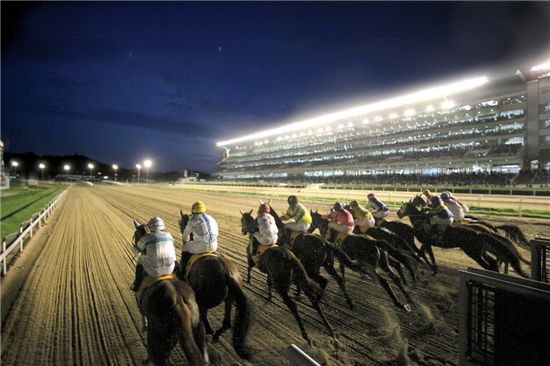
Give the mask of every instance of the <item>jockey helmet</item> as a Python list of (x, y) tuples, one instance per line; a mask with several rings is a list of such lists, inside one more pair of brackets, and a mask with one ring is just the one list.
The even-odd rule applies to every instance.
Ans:
[(422, 192), (425, 196), (430, 197), (432, 196), (432, 194), (430, 190), (428, 189), (423, 189)]
[(266, 203), (260, 205), (259, 211), (265, 213), (270, 213), (270, 205)]
[(337, 202), (336, 202), (333, 207), (336, 210), (340, 211), (344, 208), (342, 204), (343, 203)]
[(355, 208), (355, 207), (359, 207), (359, 205), (358, 201), (354, 200), (350, 202), (350, 207)]
[(432, 196), (430, 199), (430, 201), (433, 207), (439, 207), (442, 203), (440, 197), (436, 196)]
[(147, 224), (147, 226), (151, 232), (161, 231), (165, 229), (165, 225), (163, 219), (162, 219), (159, 217), (152, 217)]
[(287, 201), (290, 206), (293, 206), (297, 204), (298, 203), (298, 199), (297, 196), (293, 195), (292, 195), (288, 197)]
[(193, 214), (198, 213), (202, 213), (206, 212), (206, 207), (204, 203), (200, 201), (198, 201), (194, 203), (192, 207), (192, 212)]
[(441, 199), (445, 201), (446, 200), (447, 200), (452, 197), (452, 196), (451, 192), (447, 191), (445, 191), (440, 194)]
[(374, 199), (376, 197), (374, 193), (370, 193), (367, 195), (367, 199)]

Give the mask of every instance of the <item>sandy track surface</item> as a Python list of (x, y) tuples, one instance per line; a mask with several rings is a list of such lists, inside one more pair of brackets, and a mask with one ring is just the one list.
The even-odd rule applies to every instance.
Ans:
[[(181, 248), (181, 236), (177, 223), (180, 208), (188, 212), (194, 200), (203, 200), (220, 225), (219, 250), (235, 261), (242, 275), (246, 273), (245, 238), (240, 232), (240, 210), (257, 209), (258, 201), (248, 197), (145, 187), (72, 187), (66, 200), (57, 212), (42, 248), (28, 248), (41, 254), (32, 259), (32, 271), (25, 277), (8, 274), (2, 281), (2, 301), (11, 305), (2, 324), (2, 351), (1, 360), (3, 365), (77, 364), (84, 365), (109, 364), (140, 365), (146, 357), (145, 336), (140, 332), (141, 320), (133, 294), (129, 289), (133, 276), (135, 263), (130, 252), (130, 243), (133, 232), (132, 217), (144, 221), (153, 216), (162, 216), (175, 239), (179, 255)], [(251, 284), (245, 290), (255, 309), (255, 322), (250, 334), (249, 343), (253, 351), (252, 365), (276, 365), (287, 364), (282, 351), (292, 342), (332, 365), (368, 365), (393, 364), (408, 361), (422, 365), (456, 365), (458, 348), (458, 270), (474, 264), (457, 250), (436, 251), (444, 272), (436, 277), (424, 276), (422, 282), (410, 290), (416, 302), (410, 315), (394, 308), (385, 292), (371, 281), (348, 271), (348, 289), (357, 309), (349, 310), (335, 281), (330, 279), (324, 298), (324, 312), (341, 337), (339, 347), (335, 346), (316, 314), (304, 298), (298, 299), (299, 310), (304, 320), (306, 329), (319, 347), (313, 350), (306, 346), (292, 317), (275, 293), (271, 303), (266, 303), (266, 276), (254, 270)], [(217, 365), (250, 364), (239, 359), (231, 348), (229, 331), (223, 335), (219, 344), (209, 345), (210, 353)], [(548, 234), (550, 226), (548, 220), (529, 221), (521, 220), (523, 228), (530, 236)], [(210, 312), (211, 323), (215, 328), (221, 325), (223, 305)], [(174, 364), (186, 364), (181, 350), (177, 347), (171, 356)], [(282, 212), (286, 206), (283, 201), (273, 201), (273, 207)], [(311, 209), (325, 209), (317, 204), (310, 204)], [(11, 286), (22, 287), (17, 291), (7, 291)], [(5, 299), (6, 294), (13, 294), (14, 299)]]

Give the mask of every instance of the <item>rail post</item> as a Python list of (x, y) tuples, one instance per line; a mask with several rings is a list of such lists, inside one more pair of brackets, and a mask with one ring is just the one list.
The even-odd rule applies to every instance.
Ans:
[[(2, 270), (4, 276), (7, 272), (7, 269), (6, 258), (4, 258), (3, 263)], [(2, 246), (2, 253), (5, 253), (6, 249), (6, 241), (3, 241)]]
[(522, 217), (522, 204), (523, 198), (521, 197), (519, 198), (518, 209), (519, 213), (519, 217)]

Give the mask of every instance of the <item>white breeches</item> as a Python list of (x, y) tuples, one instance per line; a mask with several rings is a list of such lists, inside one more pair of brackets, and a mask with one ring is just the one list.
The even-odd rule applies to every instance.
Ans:
[(376, 219), (382, 219), (389, 215), (389, 211), (384, 211), (380, 210), (378, 211), (372, 212), (373, 217)]
[(353, 232), (353, 227), (350, 227), (339, 223), (334, 221), (330, 221), (328, 225), (329, 229), (333, 229), (339, 232), (342, 232), (350, 234)]
[(194, 254), (198, 254), (208, 252), (215, 252), (217, 249), (218, 244), (216, 240), (212, 243), (208, 243), (207, 241), (197, 240), (192, 240), (194, 241), (187, 242), (183, 247), (183, 252), (188, 252)]
[(276, 235), (270, 235), (268, 234), (266, 235), (259, 232), (255, 232), (254, 234), (254, 238), (256, 238), (260, 244), (265, 245), (269, 245), (273, 244), (277, 242), (278, 236)]
[(293, 231), (303, 232), (306, 233), (310, 227), (310, 224), (302, 224), (295, 222), (290, 222), (285, 224), (285, 228), (287, 228)]
[(365, 217), (363, 218), (354, 220), (355, 225), (357, 225), (360, 227), (361, 231), (361, 232), (365, 232), (368, 229), (375, 226), (375, 219), (373, 218), (369, 219)]

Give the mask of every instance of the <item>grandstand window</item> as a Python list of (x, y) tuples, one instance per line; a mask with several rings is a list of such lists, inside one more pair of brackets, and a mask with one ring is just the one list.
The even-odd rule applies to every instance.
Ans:
[(497, 100), (487, 100), (489, 101), (480, 102), (481, 106), (485, 107), (490, 106), (495, 106), (499, 104), (499, 101)]

